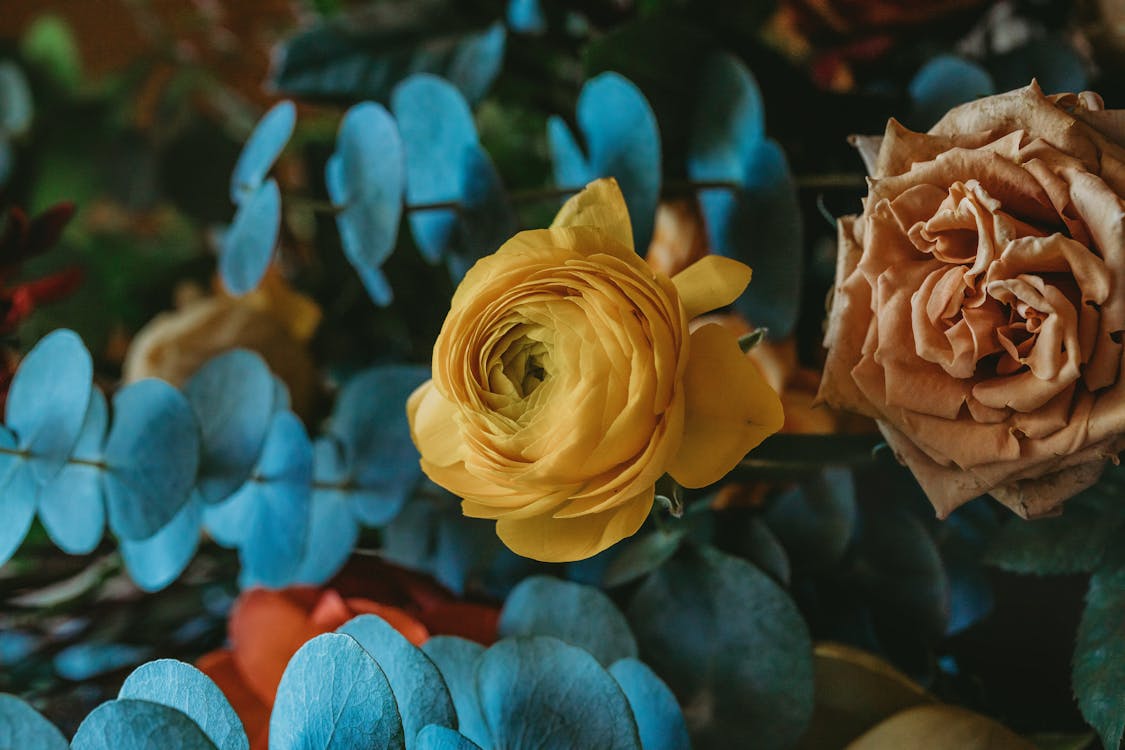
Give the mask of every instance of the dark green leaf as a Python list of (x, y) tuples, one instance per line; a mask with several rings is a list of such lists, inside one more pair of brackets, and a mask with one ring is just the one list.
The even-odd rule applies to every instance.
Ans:
[(1084, 717), (1098, 732), (1106, 748), (1118, 748), (1125, 726), (1125, 647), (1122, 629), (1125, 618), (1125, 544), (1118, 542), (1102, 565), (1092, 576), (1077, 636), (1072, 675), (1074, 691)]

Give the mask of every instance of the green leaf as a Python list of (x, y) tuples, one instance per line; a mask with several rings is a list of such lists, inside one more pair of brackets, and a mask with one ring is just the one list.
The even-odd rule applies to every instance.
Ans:
[(1072, 672), (1073, 689), (1083, 716), (1098, 732), (1106, 748), (1118, 748), (1125, 725), (1125, 645), (1121, 627), (1125, 621), (1125, 544), (1119, 541), (1092, 576), (1086, 598), (1086, 606), (1079, 625)]
[(64, 19), (49, 13), (38, 18), (25, 32), (21, 44), (23, 55), (31, 64), (42, 68), (59, 84), (66, 88), (75, 88), (80, 84), (82, 77), (80, 58), (72, 30)]
[(711, 548), (685, 547), (679, 555), (650, 576), (635, 594), (627, 613), (645, 660), (680, 698), (696, 748), (754, 747), (763, 750), (790, 747), (803, 732), (813, 710), (813, 651), (808, 629), (790, 596), (767, 575), (746, 562)]
[(1067, 574), (1093, 571), (1099, 564), (1110, 541), (1125, 521), (1125, 510), (1119, 497), (1112, 497), (1103, 489), (1097, 486), (1080, 494), (1066, 503), (1060, 516), (1027, 521), (1014, 517), (1001, 527), (985, 556), (985, 562), (1012, 572), (1046, 575)]

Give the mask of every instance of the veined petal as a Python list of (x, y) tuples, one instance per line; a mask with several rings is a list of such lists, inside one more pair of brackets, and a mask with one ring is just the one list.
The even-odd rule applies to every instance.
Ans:
[(603, 513), (562, 519), (547, 514), (521, 519), (504, 518), (497, 521), (497, 533), (503, 542), (517, 554), (544, 562), (567, 562), (589, 558), (637, 532), (644, 522), (653, 504), (654, 490), (650, 488), (644, 492)]
[(751, 269), (741, 262), (719, 255), (707, 255), (675, 275), (672, 279), (689, 320), (702, 314), (730, 304), (742, 294), (751, 279)]
[(551, 229), (579, 226), (591, 226), (597, 228), (630, 250), (634, 249), (633, 237), (626, 203), (616, 180), (611, 177), (596, 180), (590, 183), (580, 192), (568, 199), (559, 212), (551, 225)]
[(407, 402), (407, 413), (412, 435), (415, 443), (426, 462), (439, 466), (448, 466), (462, 460), (464, 447), (459, 428), (455, 418), (458, 412), (457, 407), (442, 396), (434, 386), (432, 380), (423, 384), (412, 393)]
[(747, 453), (764, 439), (781, 428), (784, 418), (780, 400), (753, 362), (742, 353), (735, 334), (722, 326), (713, 324), (701, 327), (691, 335), (688, 365), (684, 380), (686, 411), (683, 442), (667, 471), (684, 487), (699, 488), (715, 482), (732, 469)]

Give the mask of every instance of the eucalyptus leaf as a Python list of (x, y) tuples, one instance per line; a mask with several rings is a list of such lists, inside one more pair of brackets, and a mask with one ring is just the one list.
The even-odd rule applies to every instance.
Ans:
[(220, 243), (219, 272), (226, 288), (236, 295), (244, 295), (257, 287), (266, 273), (279, 237), (281, 221), (281, 192), (276, 180), (271, 178), (259, 186), (242, 200), (232, 223), (223, 234)]
[(296, 122), (296, 108), (292, 101), (281, 101), (269, 110), (256, 125), (246, 142), (237, 160), (231, 176), (230, 193), (231, 201), (238, 205), (259, 191), (267, 175), (293, 134)]
[(71, 461), (41, 488), (39, 502), (39, 517), (49, 537), (61, 549), (69, 554), (87, 554), (95, 549), (104, 535), (106, 510), (100, 470), (95, 464), (101, 460), (102, 450), (108, 427), (108, 408), (105, 397), (98, 388), (92, 390), (82, 428), (71, 457), (83, 463)]
[(68, 744), (62, 733), (52, 724), (28, 704), (16, 696), (0, 693), (0, 748), (34, 748), (38, 750), (67, 750)]
[(613, 663), (610, 667), (610, 673), (622, 688), (631, 707), (638, 728), (643, 750), (687, 750), (692, 746), (683, 715), (673, 693), (650, 668), (634, 658), (624, 658)]
[(1083, 716), (1098, 732), (1105, 747), (1116, 748), (1120, 744), (1125, 726), (1125, 693), (1121, 690), (1125, 682), (1125, 642), (1122, 638), (1122, 624), (1125, 620), (1125, 545), (1119, 539), (1114, 548), (1091, 578), (1085, 606), (1079, 626), (1073, 662), (1072, 680), (1075, 694)]
[(460, 731), (469, 739), (482, 747), (492, 747), (491, 734), (484, 719), (475, 679), (476, 668), (485, 650), (481, 644), (458, 637), (450, 636), (434, 636), (422, 644), (422, 650), (440, 671), (454, 705)]
[(119, 699), (104, 703), (89, 714), (79, 727), (71, 745), (71, 750), (153, 750), (157, 746), (163, 750), (217, 750), (215, 745), (195, 722), (181, 711), (163, 704), (133, 699)]

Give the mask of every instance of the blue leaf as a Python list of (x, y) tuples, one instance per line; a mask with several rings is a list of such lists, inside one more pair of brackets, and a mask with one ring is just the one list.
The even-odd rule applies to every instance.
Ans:
[(11, 61), (0, 62), (0, 137), (12, 135), (17, 136), (26, 134), (31, 127), (33, 116), (33, 102), (27, 80), (21, 70)]
[(39, 517), (47, 534), (58, 547), (69, 554), (81, 555), (93, 551), (103, 537), (105, 524), (105, 506), (100, 468), (91, 464), (100, 461), (108, 425), (108, 409), (105, 397), (96, 387), (92, 392), (82, 428), (74, 449), (72, 457), (88, 463), (69, 463), (41, 488), (39, 503)]
[(912, 101), (912, 119), (918, 128), (927, 129), (935, 123), (947, 112), (955, 106), (995, 93), (995, 86), (989, 73), (977, 64), (953, 55), (939, 55), (930, 59), (915, 75), (908, 86), (908, 92)]
[(236, 548), (240, 546), (248, 533), (250, 521), (257, 497), (256, 491), (251, 483), (247, 483), (230, 497), (223, 501), (213, 505), (203, 505), (203, 526), (216, 543), (226, 548)]
[(641, 749), (638, 731), (624, 693), (613, 678), (589, 653), (553, 638), (537, 636), (503, 640), (492, 647), (481, 657), (476, 673), (477, 690), (494, 746), (512, 750), (569, 750), (573, 748), (598, 748), (606, 750)]
[(412, 644), (392, 626), (377, 615), (359, 615), (336, 631), (351, 636), (370, 654), (384, 672), (397, 702), (408, 750), (414, 747), (417, 734), (427, 725), (434, 724), (454, 728), (458, 726), (455, 708), (440, 671), (425, 653)]
[(452, 280), (460, 281), (471, 266), (479, 259), (494, 252), (516, 232), (516, 219), (495, 166), (483, 148), (476, 146), (465, 151), (463, 156), (461, 182), (462, 203), (459, 242), (447, 255), (447, 262)]
[(509, 0), (507, 7), (506, 18), (509, 27), (514, 31), (521, 34), (538, 35), (544, 33), (547, 29), (547, 21), (542, 9), (540, 0)]
[(358, 748), (401, 750), (405, 747), (402, 724), (390, 685), (376, 661), (350, 636), (339, 634), (325, 634), (308, 641), (290, 660), (280, 683), (271, 715), (269, 730), (271, 750), (352, 750)]
[(301, 421), (291, 412), (279, 412), (273, 418), (254, 476), (243, 491), (253, 497), (244, 535), (239, 546), (243, 585), (251, 584), (278, 587), (290, 584), (304, 554), (308, 531), (313, 459), (312, 445)]
[(293, 134), (296, 122), (296, 108), (291, 101), (281, 101), (268, 111), (258, 123), (244, 145), (232, 173), (230, 189), (232, 203), (239, 204), (258, 191), (267, 175)]
[(1046, 94), (1051, 94), (1083, 91), (1088, 87), (1089, 78), (1082, 57), (1070, 42), (1061, 34), (1053, 34), (1045, 37), (1033, 39), (1020, 47), (999, 55), (989, 61), (989, 69), (994, 77), (996, 90), (1003, 91), (1025, 86), (1034, 78)]
[(472, 641), (452, 636), (435, 636), (424, 642), (422, 649), (438, 668), (441, 673), (455, 707), (459, 729), (468, 738), (482, 747), (492, 747), (492, 739), (484, 719), (476, 688), (475, 675), (477, 665), (485, 650), (484, 646)]
[(483, 32), (466, 38), (455, 50), (446, 72), (447, 79), (456, 86), (470, 103), (477, 103), (485, 96), (501, 69), (506, 45), (506, 32), (502, 23), (497, 22)]
[(222, 692), (207, 676), (191, 665), (172, 659), (161, 659), (143, 665), (130, 674), (120, 689), (118, 699), (136, 699), (164, 705), (182, 712), (196, 723), (219, 750), (241, 750), (249, 747), (249, 742), (240, 720)]
[(608, 72), (596, 76), (584, 85), (577, 102), (577, 122), (588, 147), (588, 158), (582, 158), (580, 150), (561, 121), (554, 119), (549, 123), (548, 132), (556, 183), (562, 187), (579, 188), (593, 178), (613, 176), (617, 179), (629, 209), (635, 246), (641, 254), (646, 251), (652, 236), (661, 183), (661, 144), (655, 116), (647, 100), (635, 85), (618, 73)]
[(72, 453), (81, 431), (92, 392), (92, 361), (88, 351), (76, 333), (66, 329), (59, 329), (49, 334), (37, 343), (21, 362), (12, 381), (7, 398), (6, 424), (16, 435), (20, 449), (31, 454), (30, 467), (37, 481), (43, 483), (61, 470)]
[(785, 155), (775, 141), (765, 139), (761, 95), (754, 77), (736, 57), (720, 54), (708, 62), (697, 102), (688, 154), (687, 171), (692, 181), (733, 183), (742, 189), (713, 188), (701, 190), (698, 195), (713, 252), (743, 261), (754, 269), (754, 283), (736, 303), (736, 308), (757, 325), (767, 327), (773, 336), (784, 337), (792, 331), (799, 308), (802, 273), (802, 223), (796, 190)]
[(39, 492), (39, 486), (34, 477), (29, 463), (14, 452), (18, 449), (15, 435), (0, 425), (0, 450), (6, 451), (0, 454), (0, 508), (3, 514), (3, 522), (0, 526), (0, 566), (8, 561), (25, 539), (34, 519)]
[(440, 725), (428, 725), (418, 734), (415, 743), (416, 750), (481, 750), (480, 746), (475, 743), (459, 732)]
[[(406, 153), (406, 193), (408, 202), (413, 205), (462, 201), (466, 197), (460, 193), (466, 151), (478, 147), (478, 136), (470, 109), (462, 94), (448, 81), (429, 74), (416, 74), (402, 81), (391, 94), (392, 110), (398, 123)], [(409, 212), (408, 218), (415, 241), (422, 255), (431, 263), (438, 263), (455, 241), (458, 221), (456, 210), (448, 209)]]
[(146, 539), (133, 541), (126, 539), (120, 540), (120, 549), (124, 564), (132, 579), (143, 591), (152, 592), (161, 590), (177, 579), (191, 561), (199, 544), (201, 532), (201, 507), (197, 500), (192, 499), (184, 505), (168, 524)]
[(184, 395), (163, 380), (145, 379), (126, 386), (117, 392), (113, 399), (113, 421), (104, 450), (104, 460), (107, 468), (103, 475), (111, 529), (122, 539), (138, 540), (150, 537), (170, 522), (188, 500), (199, 466), (199, 433), (194, 414)]
[(707, 711), (690, 715), (693, 742), (702, 747), (752, 747), (770, 750), (792, 747), (805, 729), (814, 708), (812, 642), (803, 617), (787, 593), (768, 576), (745, 561), (708, 548), (685, 547), (677, 556), (649, 576), (630, 602), (628, 617), (647, 662), (669, 685), (684, 705), (707, 705)]
[(857, 508), (853, 479), (850, 471), (842, 468), (829, 468), (803, 478), (796, 486), (778, 496), (769, 506), (764, 516), (765, 522), (776, 535), (798, 567), (825, 569), (837, 564), (850, 544), (857, 525)]
[(684, 718), (675, 696), (663, 681), (648, 667), (634, 658), (626, 658), (613, 663), (609, 670), (623, 691), (630, 705), (637, 724), (643, 750), (690, 750), (691, 744)]
[(611, 600), (598, 589), (545, 576), (536, 576), (524, 580), (510, 594), (501, 613), (498, 629), (501, 636), (522, 636), (539, 635), (552, 636), (585, 650), (606, 667), (620, 659), (637, 656), (637, 645), (625, 618)]
[(196, 481), (196, 488), (203, 503), (216, 503), (230, 496), (248, 479), (261, 452), (274, 410), (274, 378), (267, 365), (258, 354), (242, 349), (237, 349), (212, 358), (184, 386), (184, 392), (197, 417), (201, 438), (199, 475)]
[(197, 724), (183, 712), (165, 705), (142, 700), (124, 699), (105, 702), (89, 714), (79, 727), (71, 745), (71, 750), (154, 750), (158, 747), (162, 750), (218, 750)]
[(12, 695), (0, 694), (0, 747), (16, 749), (25, 748), (37, 750), (67, 750), (68, 744), (62, 733), (52, 724), (24, 701)]
[(363, 524), (382, 527), (396, 516), (421, 477), (417, 451), (411, 439), (405, 406), (408, 396), (429, 377), (429, 368), (416, 366), (394, 365), (373, 368), (362, 372), (349, 380), (341, 391), (326, 430), (339, 440), (349, 464), (347, 476), (360, 491), (351, 500), (353, 512)]
[(277, 182), (271, 178), (245, 199), (239, 206), (232, 224), (226, 231), (220, 244), (219, 271), (226, 288), (235, 295), (243, 295), (257, 287), (269, 266), (279, 236), (281, 219), (281, 196)]
[(81, 642), (68, 647), (56, 654), (53, 660), (53, 666), (57, 674), (65, 679), (80, 682), (139, 663), (147, 657), (150, 651), (148, 647), (116, 643)]
[(378, 270), (394, 250), (403, 207), (404, 176), (403, 145), (394, 121), (381, 105), (369, 101), (350, 108), (340, 123), (336, 151), (326, 164), (326, 184), (330, 198), (339, 208), (336, 219), (345, 255), (361, 274), (368, 292), (379, 306), (387, 306), (391, 301), (390, 291)]
[(358, 538), (359, 525), (349, 505), (355, 492), (348, 489), (333, 489), (323, 486), (331, 484), (343, 485), (346, 480), (346, 468), (340, 446), (330, 435), (315, 440), (313, 468), (315, 484), (311, 499), (308, 538), (303, 559), (294, 577), (294, 583), (321, 585), (337, 573), (349, 558)]

